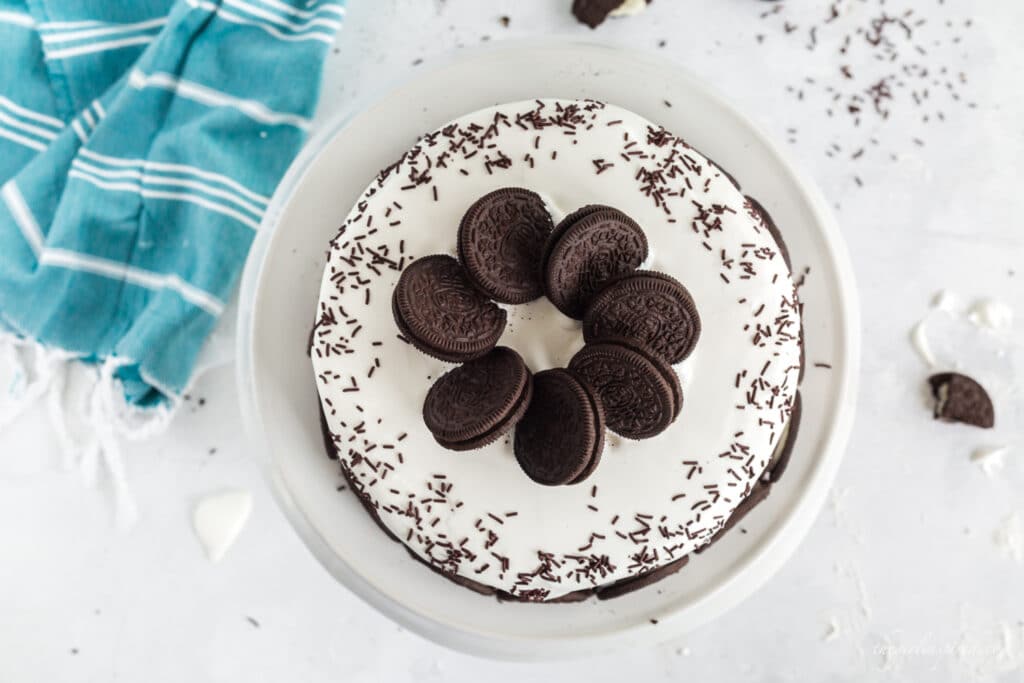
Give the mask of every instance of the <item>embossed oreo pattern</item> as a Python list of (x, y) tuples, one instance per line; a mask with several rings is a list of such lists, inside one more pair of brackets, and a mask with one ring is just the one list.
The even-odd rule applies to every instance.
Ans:
[(687, 289), (675, 279), (664, 274), (642, 271), (619, 278), (608, 285), (592, 300), (585, 313), (583, 329), (585, 338), (588, 342), (614, 336), (625, 337), (644, 345), (673, 365), (689, 357), (699, 338), (701, 329), (700, 317), (696, 306)]
[(545, 243), (553, 227), (553, 223), (541, 198), (535, 193), (519, 188), (504, 188), (483, 196), (469, 209), (461, 222), (458, 235), (459, 254), (471, 278), (478, 288), (497, 301), (510, 304), (522, 304), (538, 298), (543, 294), (540, 264)]
[(476, 290), (467, 278), (461, 265), (452, 256), (434, 255), (416, 260), (404, 270), (394, 293), (396, 317), (400, 317), (399, 325), (413, 337), (409, 341), (420, 342), (427, 347), (425, 351), (446, 360), (467, 360), (485, 354), (495, 345), (505, 326), (506, 313)]
[(646, 238), (641, 228), (631, 219), (620, 211), (612, 209), (603, 209), (588, 212), (565, 229), (556, 231), (546, 250), (544, 282), (546, 294), (556, 307), (570, 317), (581, 319), (590, 300), (609, 280), (638, 268), (647, 257), (648, 247)]

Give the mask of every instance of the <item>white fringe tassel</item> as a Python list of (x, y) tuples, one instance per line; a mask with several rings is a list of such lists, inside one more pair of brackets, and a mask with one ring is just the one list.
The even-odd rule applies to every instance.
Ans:
[(0, 370), (5, 369), (10, 376), (8, 386), (0, 386), (0, 429), (11, 423), (28, 407), (45, 395), (48, 414), (68, 468), (77, 468), (91, 487), (97, 484), (101, 464), (110, 481), (114, 497), (116, 523), (123, 528), (131, 527), (137, 519), (137, 506), (129, 490), (121, 446), (123, 440), (135, 441), (149, 438), (165, 431), (178, 407), (178, 401), (152, 409), (142, 410), (126, 402), (120, 381), (115, 377), (117, 370), (129, 362), (118, 358), (110, 358), (100, 365), (84, 363), (72, 353), (42, 347), (36, 342), (0, 332)]

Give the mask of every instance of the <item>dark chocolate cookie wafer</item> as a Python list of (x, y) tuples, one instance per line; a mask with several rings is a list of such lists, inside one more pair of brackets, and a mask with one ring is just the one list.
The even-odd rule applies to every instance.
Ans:
[(700, 554), (711, 547), (715, 543), (727, 532), (735, 526), (755, 507), (767, 498), (771, 490), (771, 484), (762, 482), (754, 485), (745, 499), (738, 505), (722, 527), (702, 546), (693, 552)]
[(531, 373), (518, 353), (506, 347), (497, 347), (485, 356), (468, 362), (446, 373), (438, 379), (428, 392), (423, 409), (424, 422), (438, 443), (448, 449), (461, 451), (479, 448), (492, 443), (510, 430), (526, 411), (532, 397), (533, 383)]
[(520, 188), (505, 188), (489, 193), (473, 204), (462, 219), (458, 234), (459, 255), (471, 279), (478, 288), (494, 300), (510, 304), (522, 304), (538, 298), (543, 295), (540, 265), (545, 244), (553, 228), (552, 220), (542, 199), (536, 193)]
[(653, 437), (665, 430), (676, 419), (682, 404), (682, 393), (677, 376), (669, 364), (655, 354), (642, 352), (636, 345), (604, 341), (587, 345), (570, 360), (569, 367), (596, 391), (604, 407), (608, 428), (621, 436), (632, 439), (644, 439)]
[(681, 570), (688, 562), (688, 555), (643, 574), (618, 581), (596, 589), (598, 599), (603, 600), (614, 599), (651, 585)]
[(643, 345), (661, 356), (671, 364), (679, 363), (690, 355), (700, 336), (701, 322), (696, 306), (687, 289), (675, 279), (665, 274), (646, 271), (636, 271), (613, 280), (591, 300), (583, 320), (584, 339), (589, 342), (611, 337), (624, 337)]
[(648, 256), (648, 244), (642, 229), (624, 213), (613, 208), (594, 206), (585, 208), (569, 216), (559, 224), (549, 239), (544, 251), (544, 289), (547, 296), (558, 309), (570, 317), (581, 319), (591, 298), (612, 279), (635, 270)]
[(480, 357), (493, 349), (505, 328), (507, 314), (475, 288), (457, 260), (447, 255), (434, 255), (416, 259), (404, 270), (394, 291), (392, 304), (395, 321), (403, 336), (419, 350), (438, 359), (453, 362), (461, 362)]
[(595, 468), (603, 447), (604, 437), (604, 416), (600, 400), (592, 390), (566, 369), (552, 369), (537, 374), (534, 379), (534, 394), (529, 408), (515, 430), (514, 453), (525, 474), (538, 483), (552, 486), (579, 483)]
[(959, 422), (983, 428), (992, 428), (994, 424), (994, 408), (990, 398), (986, 391), (976, 380), (958, 373), (940, 373), (929, 378), (929, 383), (936, 402), (934, 418), (949, 422)]
[(788, 248), (779, 229), (769, 213), (757, 200), (749, 196), (745, 196), (748, 213), (760, 223), (770, 234), (776, 243), (788, 269), (792, 272), (792, 266), (791, 259)]
[(799, 390), (795, 395), (788, 425), (783, 432), (779, 446), (776, 450), (761, 480), (771, 483), (776, 483), (781, 479), (789, 463), (799, 433), (799, 429), (802, 417), (802, 398)]

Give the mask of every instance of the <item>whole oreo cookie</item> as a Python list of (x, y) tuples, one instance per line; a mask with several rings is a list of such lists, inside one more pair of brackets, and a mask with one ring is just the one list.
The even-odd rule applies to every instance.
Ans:
[(650, 349), (672, 364), (679, 363), (690, 355), (701, 334), (701, 321), (695, 304), (687, 289), (675, 279), (662, 273), (638, 271), (613, 280), (593, 298), (586, 310), (583, 322), (584, 339), (589, 342), (611, 337), (621, 337), (632, 340)]
[(510, 304), (522, 304), (536, 299), (543, 295), (540, 265), (545, 243), (553, 228), (552, 220), (542, 199), (536, 193), (520, 188), (504, 188), (487, 194), (472, 205), (461, 221), (458, 234), (459, 256), (474, 284), (491, 298), (497, 301)]
[(434, 255), (417, 259), (405, 268), (394, 291), (392, 305), (395, 321), (404, 337), (419, 350), (438, 359), (453, 362), (461, 362), (480, 357), (493, 349), (505, 328), (507, 314), (475, 288), (456, 259), (445, 255)]
[(751, 216), (758, 220), (765, 229), (767, 229), (777, 245), (787, 267), (792, 272), (791, 258), (786, 244), (780, 231), (771, 216), (763, 206), (757, 200), (750, 196), (746, 196), (747, 209)]
[(506, 433), (521, 419), (530, 403), (533, 391), (533, 377), (519, 353), (505, 347), (497, 347), (485, 356), (468, 362), (448, 372), (439, 378), (428, 392), (423, 408), (424, 422), (438, 443), (448, 449), (462, 451), (475, 449), (488, 445)]
[(514, 453), (524, 472), (535, 482), (550, 486), (580, 483), (595, 470), (603, 448), (605, 420), (602, 405), (595, 392), (571, 372), (564, 369), (552, 369), (537, 374), (534, 379), (534, 394), (529, 408), (515, 429)]
[(637, 440), (650, 438), (663, 432), (678, 416), (683, 400), (678, 378), (671, 366), (657, 355), (626, 340), (616, 340), (588, 344), (570, 360), (569, 368), (595, 389), (603, 404), (608, 428), (623, 437)]
[(588, 206), (568, 216), (558, 225), (545, 246), (543, 262), (544, 290), (551, 302), (563, 313), (573, 318), (582, 319), (587, 305), (593, 296), (612, 279), (635, 270), (648, 256), (648, 244), (643, 231), (630, 217), (615, 209), (602, 206)]

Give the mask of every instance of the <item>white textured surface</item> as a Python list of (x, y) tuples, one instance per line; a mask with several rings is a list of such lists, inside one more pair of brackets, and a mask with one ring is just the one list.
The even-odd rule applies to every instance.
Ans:
[[(1020, 681), (1024, 667), (1024, 583), (1010, 541), (1018, 537), (1024, 485), (1024, 397), (1020, 391), (1024, 244), (1019, 178), (1024, 177), (1024, 100), (1016, 71), (1024, 56), (1018, 33), (1024, 22), (1024, 4), (1007, 1), (946, 0), (946, 6), (975, 12), (976, 27), (956, 61), (968, 69), (978, 110), (949, 110), (944, 128), (905, 124), (902, 135), (922, 137), (926, 146), (899, 148), (898, 161), (864, 159), (861, 165), (823, 155), (820, 141), (838, 128), (819, 109), (786, 96), (783, 85), (806, 73), (807, 51), (755, 17), (768, 4), (750, 0), (657, 1), (642, 16), (610, 22), (592, 35), (564, 12), (570, 0), (352, 0), (340, 53), (331, 56), (323, 110), (333, 110), (409, 72), (412, 62), (459, 44), (541, 33), (587, 35), (653, 49), (666, 39), (664, 51), (715, 82), (725, 94), (781, 140), (791, 127), (801, 131), (792, 151), (835, 203), (860, 278), (865, 332), (864, 372), (857, 425), (831, 504), (795, 557), (758, 595), (716, 622), (675, 643), (586, 662), (535, 666), (497, 665), (444, 651), (396, 628), (335, 584), (311, 559), (274, 505), (239, 441), (230, 371), (218, 370), (204, 381), (169, 436), (143, 448), (126, 448), (129, 475), (140, 503), (140, 520), (132, 532), (115, 531), (108, 497), (81, 487), (77, 475), (63, 473), (41, 409), (32, 411), (0, 440), (0, 681), (218, 680), (391, 681), (539, 681), (580, 676), (594, 681), (716, 679), (735, 681)], [(1015, 327), (1001, 340), (980, 329), (963, 370), (990, 377), (998, 424), (994, 434), (931, 422), (923, 381), (928, 372), (906, 339), (941, 288), (956, 291), (964, 303), (995, 296), (1019, 313)], [(202, 493), (226, 486), (255, 491), (251, 523), (221, 564), (211, 568), (189, 526), (190, 511)], [(969, 458), (975, 448), (992, 443), (1010, 444), (1003, 473), (991, 480)], [(938, 360), (946, 363), (945, 345), (947, 327), (941, 317), (928, 326)], [(513, 19), (507, 30), (496, 19), (504, 13)], [(696, 21), (708, 29), (681, 34)], [(913, 2), (923, 14), (934, 2)], [(753, 35), (768, 35), (759, 49)]]

